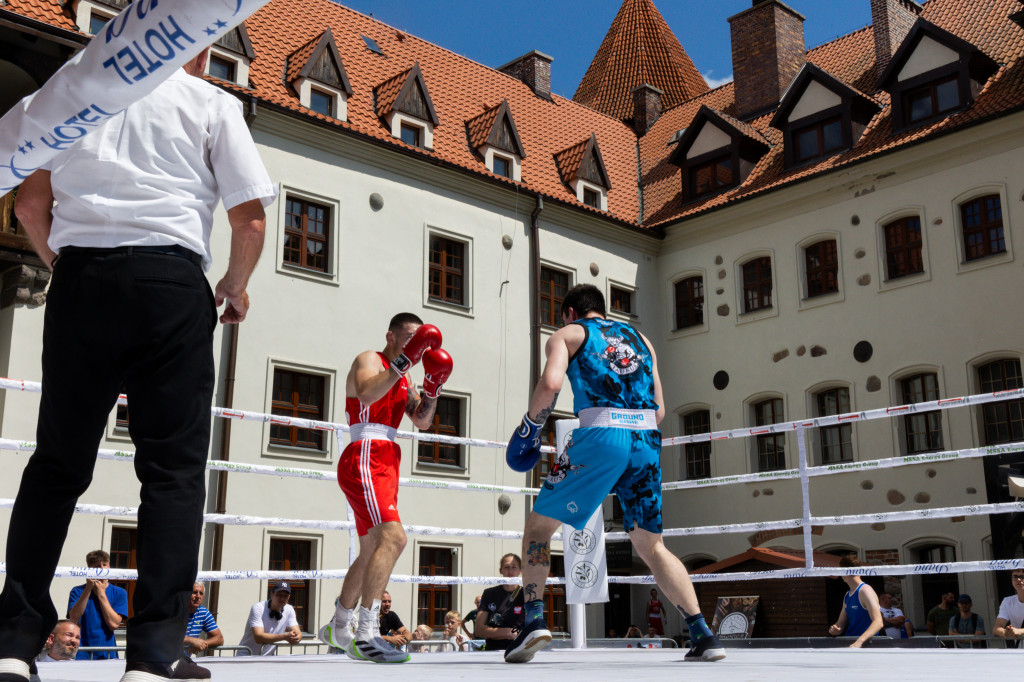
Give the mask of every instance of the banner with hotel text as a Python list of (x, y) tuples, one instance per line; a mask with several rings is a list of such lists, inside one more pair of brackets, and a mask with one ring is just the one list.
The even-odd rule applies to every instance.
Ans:
[(173, 72), (265, 4), (268, 0), (137, 0), (108, 22), (86, 47), (56, 72), (39, 90), (23, 99), (0, 119), (0, 196), (15, 188), (33, 172), (110, 118), (153, 90)]

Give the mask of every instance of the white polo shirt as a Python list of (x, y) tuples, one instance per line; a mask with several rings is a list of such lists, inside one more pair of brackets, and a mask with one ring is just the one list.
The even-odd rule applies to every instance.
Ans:
[[(258, 651), (260, 655), (270, 655), (275, 652), (277, 644), (258, 645), (252, 632), (252, 627), (262, 627), (266, 634), (280, 634), (285, 632), (290, 628), (297, 625), (295, 610), (290, 604), (286, 604), (283, 610), (281, 619), (275, 619), (271, 618), (267, 600), (253, 605), (244, 631), (244, 635), (239, 643), (240, 646), (248, 646), (251, 651)], [(246, 655), (246, 652), (240, 652), (235, 655)]]
[(242, 114), (240, 101), (211, 84), (178, 70), (152, 92), (58, 155), (45, 168), (52, 170), (51, 183), (56, 201), (48, 246), (56, 252), (63, 246), (101, 247), (179, 245), (201, 254), (205, 271), (211, 264), (210, 239), (214, 210), (219, 199), (227, 209), (257, 198), (266, 207), (276, 199), (277, 191), (262, 163)]

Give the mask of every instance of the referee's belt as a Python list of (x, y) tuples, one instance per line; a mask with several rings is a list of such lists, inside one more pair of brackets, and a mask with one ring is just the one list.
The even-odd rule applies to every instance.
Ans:
[(359, 423), (350, 425), (350, 430), (351, 442), (362, 440), (384, 440), (394, 442), (397, 437), (397, 429), (383, 424), (373, 423)]
[(85, 256), (98, 257), (110, 255), (122, 255), (145, 254), (168, 255), (183, 258), (198, 266), (202, 264), (202, 256), (198, 253), (180, 245), (160, 245), (158, 246), (126, 246), (105, 248), (101, 247), (65, 246), (59, 249), (59, 256)]
[(602, 407), (584, 408), (579, 412), (580, 428), (603, 427), (636, 430), (654, 430), (658, 428), (655, 410), (634, 410)]

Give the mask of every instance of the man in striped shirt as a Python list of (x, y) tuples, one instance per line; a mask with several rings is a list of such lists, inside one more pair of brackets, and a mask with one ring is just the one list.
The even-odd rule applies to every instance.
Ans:
[[(224, 643), (224, 637), (210, 611), (202, 605), (205, 594), (205, 585), (198, 581), (194, 583), (189, 606), (190, 610), (190, 618), (188, 622), (184, 639), (185, 653), (190, 655), (209, 650)], [(204, 631), (207, 635), (205, 639), (201, 635)]]

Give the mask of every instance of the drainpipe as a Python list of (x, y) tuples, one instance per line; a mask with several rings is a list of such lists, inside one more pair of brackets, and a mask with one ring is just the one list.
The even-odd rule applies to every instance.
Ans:
[[(229, 348), (227, 363), (223, 407), (229, 409), (233, 407), (233, 402), (238, 344), (238, 324), (223, 325), (224, 340)], [(222, 471), (214, 473), (214, 490), (215, 504), (214, 513), (221, 514), (226, 513), (227, 480), (227, 472)], [(213, 548), (211, 560), (211, 571), (222, 571), (224, 524), (214, 524), (213, 535)], [(222, 436), (220, 446), (219, 461), (230, 461), (230, 441), (232, 420), (226, 418), (222, 423)], [(216, 616), (218, 610), (220, 581), (213, 581), (210, 585), (208, 608)], [(248, 101), (248, 110), (243, 118), (250, 129), (257, 116), (257, 99), (251, 94)]]
[(532, 390), (539, 380), (541, 371), (539, 342), (541, 335), (541, 324), (539, 318), (539, 278), (540, 266), (539, 243), (539, 217), (544, 208), (543, 196), (538, 195), (536, 207), (531, 214), (531, 222), (529, 236), (530, 266), (529, 270), (530, 284), (529, 290), (530, 302), (531, 329), (530, 374), (531, 379), (529, 389)]
[[(233, 407), (233, 402), (238, 344), (238, 324), (222, 325), (229, 349), (227, 361), (223, 407), (229, 409)], [(221, 514), (226, 513), (227, 478), (228, 474), (225, 470), (214, 473), (215, 501), (214, 513)], [(222, 571), (224, 524), (214, 524), (213, 535), (213, 548), (211, 560), (211, 571)], [(232, 419), (223, 419), (222, 424), (222, 434), (220, 446), (219, 461), (229, 461)], [(220, 581), (214, 581), (210, 584), (209, 609), (216, 616), (219, 603), (219, 591)]]

